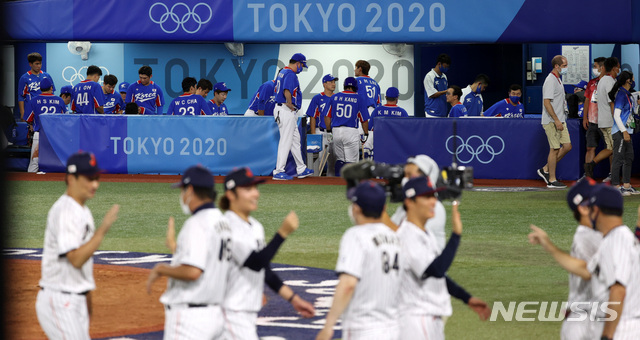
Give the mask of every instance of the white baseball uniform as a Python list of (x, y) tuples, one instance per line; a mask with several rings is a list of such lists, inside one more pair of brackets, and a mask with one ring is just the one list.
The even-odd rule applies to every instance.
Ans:
[[(568, 313), (562, 325), (561, 332), (561, 339), (566, 340), (584, 340), (599, 339), (602, 333), (604, 322), (592, 321), (587, 317), (582, 321), (575, 321), (582, 318), (580, 314), (576, 312), (567, 311)], [(589, 227), (579, 224), (574, 235), (570, 256), (583, 260), (588, 263), (596, 253), (602, 240), (602, 234)], [(587, 281), (578, 276), (573, 274), (569, 274), (569, 283), (568, 310), (573, 302), (596, 302), (592, 294), (591, 281)]]
[(604, 236), (601, 244), (596, 254), (588, 264), (588, 268), (592, 275), (592, 286), (595, 297), (601, 299), (598, 301), (605, 302), (609, 299), (609, 288), (617, 282), (626, 288), (626, 293), (624, 298), (622, 315), (617, 315), (620, 319), (613, 338), (617, 340), (640, 339), (640, 242), (626, 225), (621, 225), (611, 230)]
[(336, 273), (350, 275), (359, 279), (351, 300), (342, 317), (343, 340), (365, 339), (399, 339), (398, 320), (398, 288), (400, 284), (401, 256), (400, 242), (396, 234), (383, 223), (371, 223), (352, 227), (347, 230), (341, 239), (339, 255), (336, 267)]
[(401, 339), (444, 339), (444, 323), (441, 317), (452, 315), (452, 308), (445, 278), (439, 278), (431, 277), (425, 280), (421, 279), (422, 275), (433, 261), (440, 253), (435, 236), (432, 232), (423, 230), (406, 219), (399, 227), (397, 233), (402, 245), (403, 254), (400, 293), (400, 319)]
[(43, 252), (40, 284), (41, 289), (37, 295), (36, 308), (38, 321), (49, 339), (90, 339), (89, 332), (89, 317), (87, 308), (86, 293), (96, 288), (93, 276), (93, 259), (88, 259), (79, 269), (74, 267), (64, 255), (80, 247), (91, 239), (95, 230), (93, 217), (88, 207), (81, 205), (65, 193), (54, 204), (48, 213)]
[[(438, 200), (436, 203), (434, 213), (434, 217), (427, 220), (425, 225), (425, 229), (432, 233), (435, 237), (438, 247), (439, 253), (443, 250), (446, 244), (446, 234), (445, 230), (446, 220), (446, 210), (443, 204)], [(405, 209), (401, 206), (399, 206), (391, 218), (391, 221), (395, 224), (399, 226), (406, 218), (406, 213)]]
[(261, 308), (265, 273), (264, 269), (255, 271), (243, 265), (252, 252), (257, 252), (265, 247), (264, 229), (261, 223), (251, 216), (248, 223), (232, 211), (228, 210), (225, 214), (232, 231), (232, 242), (231, 253), (233, 262), (229, 269), (228, 282), (224, 300), (223, 309), (225, 325), (224, 334), (224, 339), (237, 340), (258, 339), (256, 326), (257, 314)]
[(171, 261), (171, 266), (189, 265), (202, 270), (200, 277), (193, 281), (187, 281), (169, 278), (167, 289), (160, 299), (165, 306), (165, 322), (164, 339), (217, 339), (221, 338), (223, 330), (222, 306), (231, 256), (229, 249), (231, 245), (231, 232), (227, 222), (220, 211), (212, 206), (194, 211), (196, 212), (186, 220), (178, 236), (176, 252)]

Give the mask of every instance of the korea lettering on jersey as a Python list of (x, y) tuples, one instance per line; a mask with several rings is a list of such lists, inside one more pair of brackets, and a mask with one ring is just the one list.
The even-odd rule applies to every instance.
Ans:
[(120, 94), (114, 91), (105, 95), (105, 103), (103, 107), (105, 114), (114, 114), (124, 109), (124, 103)]
[(162, 89), (152, 81), (147, 86), (143, 85), (138, 81), (129, 86), (126, 96), (126, 103), (134, 102), (137, 103), (141, 110), (141, 114), (160, 114), (163, 113), (156, 108), (164, 106), (164, 97)]
[(332, 128), (342, 126), (356, 128), (358, 125), (357, 118), (362, 122), (369, 120), (369, 115), (368, 110), (365, 104), (357, 93), (350, 91), (344, 91), (334, 95), (330, 99), (328, 104), (325, 108), (324, 116), (328, 116), (331, 120), (331, 124)]
[(370, 120), (368, 125), (371, 132), (374, 126), (375, 118), (380, 116), (401, 117), (408, 117), (408, 113), (402, 108), (395, 105), (384, 105), (376, 108), (371, 114)]
[(368, 76), (361, 76), (356, 78), (358, 85), (358, 92), (366, 101), (366, 107), (377, 107), (381, 105), (380, 94), (380, 88), (378, 83), (373, 79)]
[(327, 96), (322, 91), (322, 93), (315, 95), (312, 99), (307, 109), (306, 115), (310, 117), (316, 117), (316, 123), (321, 129), (326, 129), (326, 125), (324, 120), (324, 116), (323, 112), (325, 112), (325, 108), (331, 97)]
[(51, 76), (47, 72), (42, 71), (38, 74), (33, 74), (30, 70), (19, 78), (18, 87), (18, 100), (26, 103), (30, 102), (33, 97), (34, 99), (37, 95), (41, 94), (40, 85), (41, 80), (45, 78), (49, 78), (52, 83), (52, 88), (55, 93), (55, 85)]
[(225, 104), (221, 102), (220, 106), (217, 105), (213, 99), (207, 102), (210, 112), (211, 110), (211, 115), (216, 116), (224, 116), (228, 115), (228, 110)]
[(274, 91), (276, 94), (276, 103), (286, 103), (286, 99), (284, 95), (284, 90), (290, 90), (292, 103), (297, 109), (300, 109), (302, 102), (302, 95), (298, 78), (293, 70), (288, 67), (283, 68), (277, 76), (276, 85)]
[(518, 102), (515, 106), (511, 103), (509, 99), (507, 98), (493, 105), (482, 114), (486, 117), (493, 116), (508, 118), (524, 118), (524, 108), (522, 103)]
[(260, 92), (260, 98), (258, 104), (258, 110), (264, 110), (264, 116), (273, 116), (274, 109), (276, 104), (275, 98), (276, 94), (274, 90), (276, 84), (277, 83), (273, 80), (265, 82), (261, 87)]
[(483, 110), (483, 100), (481, 94), (471, 92), (471, 93), (467, 94), (464, 98), (463, 104), (467, 110), (467, 116), (480, 116)]
[(33, 124), (34, 131), (39, 131), (41, 126), (40, 119), (40, 114), (67, 113), (67, 108), (65, 104), (63, 99), (59, 97), (52, 94), (40, 94), (32, 99), (30, 106), (31, 110), (28, 114), (26, 121)]
[(98, 83), (89, 80), (85, 80), (74, 86), (72, 93), (72, 100), (71, 107), (74, 112), (81, 114), (93, 114), (98, 112), (94, 109), (105, 105), (105, 101), (104, 94), (102, 88)]
[(212, 115), (212, 112), (207, 102), (201, 95), (185, 93), (179, 97), (172, 100), (170, 104), (166, 113), (168, 115), (181, 115), (185, 116), (206, 115)]

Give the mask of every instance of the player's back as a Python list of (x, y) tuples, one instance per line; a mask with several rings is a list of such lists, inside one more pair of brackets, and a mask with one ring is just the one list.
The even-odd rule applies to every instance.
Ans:
[(273, 116), (274, 109), (276, 104), (276, 94), (274, 91), (276, 85), (275, 81), (271, 80), (264, 83), (261, 92), (258, 109), (264, 109), (264, 116)]
[(52, 94), (40, 94), (32, 99), (30, 106), (31, 110), (25, 116), (25, 121), (34, 123), (34, 131), (39, 131), (41, 126), (40, 119), (40, 114), (45, 114), (66, 113), (66, 106), (64, 103), (63, 99), (59, 97)]
[(373, 130), (375, 118), (378, 117), (382, 117), (386, 116), (391, 117), (408, 117), (408, 113), (402, 108), (396, 105), (384, 105), (376, 108), (371, 114), (371, 118), (369, 124), (369, 130)]
[(167, 112), (167, 115), (185, 115), (189, 116), (211, 114), (211, 112), (207, 104), (205, 99), (200, 95), (194, 94), (184, 94), (179, 97), (172, 100)]
[[(400, 242), (396, 234), (383, 223), (373, 223), (353, 227), (347, 230), (343, 236), (340, 247), (340, 257), (335, 270), (339, 273), (344, 273), (354, 276), (359, 279), (352, 298), (343, 315), (343, 327), (354, 329), (388, 328), (397, 326), (398, 302), (398, 296), (400, 281), (400, 261), (401, 253)], [(358, 254), (345, 255), (349, 253), (356, 253)]]
[(377, 107), (381, 104), (380, 97), (380, 88), (378, 83), (374, 79), (367, 76), (361, 76), (356, 78), (358, 85), (358, 93), (362, 95), (363, 98), (365, 98), (365, 106), (370, 107)]
[(74, 86), (72, 96), (72, 110), (77, 113), (82, 114), (92, 114), (97, 113), (96, 108), (104, 105), (105, 101), (103, 90), (99, 84), (93, 81), (85, 80)]
[(331, 123), (332, 127), (336, 127), (343, 126), (356, 128), (358, 125), (357, 121), (359, 116), (365, 121), (369, 119), (368, 111), (362, 100), (362, 97), (356, 93), (351, 91), (343, 91), (332, 96), (329, 102), (331, 104), (324, 110), (330, 110), (325, 115), (329, 114), (331, 118)]

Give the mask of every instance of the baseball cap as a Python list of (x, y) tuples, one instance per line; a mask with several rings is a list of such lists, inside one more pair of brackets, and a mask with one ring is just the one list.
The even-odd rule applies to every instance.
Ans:
[(188, 185), (191, 185), (195, 187), (206, 188), (214, 188), (214, 179), (212, 174), (208, 169), (201, 165), (197, 165), (191, 167), (186, 170), (182, 176), (181, 181), (172, 185), (173, 188), (184, 187)]
[(389, 87), (386, 92), (386, 97), (394, 98), (398, 98), (399, 96), (399, 91), (397, 88), (393, 87)]
[(222, 82), (221, 82), (214, 84), (214, 92), (216, 91), (220, 91), (224, 92), (231, 91), (231, 89), (227, 88), (226, 83)]
[(567, 202), (571, 210), (575, 211), (580, 204), (587, 202), (588, 204), (592, 192), (596, 183), (595, 181), (589, 178), (585, 178), (575, 183), (569, 190), (567, 194)]
[(440, 173), (440, 170), (437, 163), (433, 159), (426, 155), (421, 154), (407, 159), (407, 163), (414, 164), (427, 176), (432, 184), (437, 183), (438, 178)]
[(603, 184), (597, 184), (593, 188), (590, 199), (590, 206), (596, 206), (601, 208), (605, 208), (623, 210), (623, 199), (620, 191), (613, 187)]
[(48, 78), (43, 78), (40, 82), (40, 89), (47, 89), (51, 88), (53, 84), (50, 78), (46, 77)]
[(120, 93), (124, 92), (126, 93), (130, 85), (128, 82), (121, 82), (119, 86), (119, 91)]
[(265, 180), (256, 178), (248, 167), (242, 167), (244, 168), (233, 169), (225, 178), (224, 185), (226, 190), (231, 190), (237, 187), (246, 187), (251, 186), (265, 182)]
[(305, 69), (307, 67), (306, 58), (302, 53), (296, 53), (290, 58), (295, 61), (300, 62), (304, 65)]
[(322, 83), (328, 82), (333, 80), (334, 81), (338, 80), (339, 78), (332, 76), (334, 75), (328, 74), (322, 78)]
[(412, 178), (403, 186), (403, 193), (405, 198), (411, 198), (421, 196), (431, 195), (435, 195), (438, 190), (434, 189), (431, 184), (429, 180), (426, 176), (422, 176), (418, 177)]
[(363, 181), (355, 187), (349, 190), (347, 194), (348, 199), (361, 208), (363, 212), (382, 213), (386, 202), (386, 194), (384, 189), (378, 184), (372, 181)]
[(583, 80), (582, 79), (579, 83), (574, 85), (576, 87), (581, 88), (585, 90), (586, 90), (586, 89), (588, 82)]
[(344, 86), (345, 88), (349, 86), (355, 88), (357, 92), (358, 85), (357, 80), (353, 77), (346, 77), (344, 81)]
[(98, 167), (96, 159), (94, 154), (89, 152), (79, 151), (70, 156), (67, 161), (67, 165), (66, 170), (68, 174), (76, 174), (87, 175), (91, 176), (99, 173), (103, 170)]
[(65, 94), (70, 94), (72, 93), (73, 87), (70, 85), (65, 85), (67, 86), (63, 86), (60, 91), (60, 95)]

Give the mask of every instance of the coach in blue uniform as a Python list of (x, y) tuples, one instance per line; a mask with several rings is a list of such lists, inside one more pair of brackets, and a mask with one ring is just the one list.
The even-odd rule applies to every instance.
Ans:
[(424, 97), (425, 101), (425, 117), (447, 117), (447, 104), (445, 96), (448, 86), (447, 73), (451, 64), (451, 58), (446, 54), (440, 54), (437, 59), (437, 64), (431, 71), (427, 73), (424, 79), (424, 85), (425, 93)]
[(483, 74), (479, 74), (475, 79), (473, 84), (467, 86), (466, 88), (462, 89), (461, 101), (467, 110), (467, 116), (481, 116), (484, 110), (483, 107), (483, 98), (481, 92), (485, 91), (488, 86), (489, 82), (489, 77)]
[(323, 114), (326, 104), (334, 93), (336, 86), (335, 81), (339, 79), (330, 74), (328, 74), (323, 77), (322, 82), (324, 91), (314, 96), (311, 101), (307, 109), (306, 115), (311, 118), (310, 129), (311, 127), (311, 134), (316, 134), (316, 127), (323, 131), (327, 130)]
[(488, 117), (493, 116), (508, 118), (524, 118), (524, 109), (523, 105), (520, 100), (522, 94), (522, 90), (521, 86), (517, 84), (512, 84), (509, 89), (509, 98), (500, 101), (496, 103), (484, 112), (483, 115)]
[(27, 59), (31, 70), (22, 75), (18, 83), (18, 103), (21, 119), (24, 119), (25, 112), (29, 110), (27, 107), (31, 99), (40, 94), (40, 83), (44, 78), (48, 78), (51, 80), (53, 92), (55, 90), (55, 86), (53, 83), (53, 78), (47, 73), (41, 70), (42, 66), (42, 56), (38, 53), (29, 53)]
[(179, 97), (172, 100), (169, 105), (166, 115), (181, 115), (185, 116), (206, 115), (212, 115), (212, 113), (207, 102), (202, 95), (196, 94), (196, 88), (197, 82), (195, 78), (191, 77), (186, 77), (182, 82), (182, 88), (184, 93)]
[(226, 100), (228, 92), (232, 90), (226, 87), (226, 83), (222, 82), (214, 84), (213, 88), (214, 92), (214, 96), (212, 100), (208, 101), (208, 105), (213, 116), (224, 116), (228, 115), (228, 110), (224, 102)]
[(115, 88), (118, 82), (117, 76), (111, 74), (104, 76), (102, 89), (105, 97), (104, 112), (106, 114), (111, 114), (122, 113), (124, 109), (124, 102), (121, 95), (119, 93), (115, 93)]
[(467, 117), (467, 110), (465, 106), (460, 102), (460, 97), (462, 96), (462, 92), (459, 86), (451, 85), (446, 92), (446, 97), (447, 103), (451, 104), (451, 109), (449, 113), (449, 117)]
[(151, 80), (152, 74), (152, 67), (144, 65), (139, 70), (139, 80), (128, 87), (125, 103), (135, 102), (139, 106), (141, 114), (153, 115), (163, 113), (157, 108), (164, 106), (164, 95), (161, 88)]
[(380, 100), (381, 93), (379, 84), (374, 79), (369, 77), (370, 63), (363, 60), (358, 60), (355, 65), (355, 76), (358, 83), (358, 93), (363, 99), (370, 113), (377, 107), (381, 105), (381, 98)]
[(358, 119), (362, 124), (362, 128), (364, 136), (363, 144), (368, 136), (368, 126), (369, 114), (366, 104), (357, 93), (358, 88), (356, 79), (352, 77), (347, 77), (344, 82), (344, 91), (331, 97), (325, 109), (325, 123), (327, 127), (327, 131), (333, 132), (334, 138), (334, 148), (337, 159), (335, 169), (335, 175), (339, 177), (341, 168), (347, 163), (357, 162), (359, 158), (359, 149), (361, 138), (357, 128), (358, 126)]
[(92, 65), (87, 68), (87, 75), (85, 80), (74, 86), (72, 96), (71, 108), (75, 113), (84, 114), (104, 113), (103, 107), (105, 103), (104, 93), (102, 87), (97, 83), (102, 75), (101, 69), (98, 66)]

